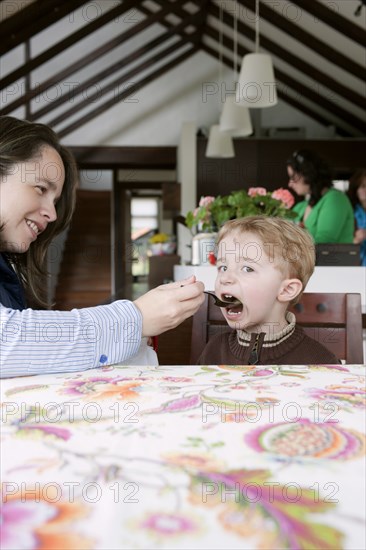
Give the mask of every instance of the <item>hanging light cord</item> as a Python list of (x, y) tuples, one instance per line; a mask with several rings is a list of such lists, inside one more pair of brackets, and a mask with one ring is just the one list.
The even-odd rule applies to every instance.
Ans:
[(219, 37), (219, 80), (220, 92), (221, 94), (222, 78), (222, 74), (223, 54), (223, 26), (222, 22), (223, 16), (223, 12), (222, 3), (220, 3), (220, 16)]
[[(238, 16), (234, 15), (234, 64), (234, 82), (237, 82), (239, 77), (237, 66), (238, 49), (237, 40), (238, 36), (237, 35), (237, 28), (238, 24), (237, 17)], [(236, 8), (237, 6), (237, 2), (235, 6)]]
[(255, 29), (255, 53), (258, 53), (259, 51), (259, 0), (256, 0), (256, 8)]

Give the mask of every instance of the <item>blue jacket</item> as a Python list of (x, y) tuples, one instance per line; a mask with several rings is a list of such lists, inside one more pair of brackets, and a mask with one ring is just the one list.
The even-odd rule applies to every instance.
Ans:
[[(357, 229), (366, 229), (366, 212), (362, 206), (361, 204), (357, 204), (354, 212), (356, 224)], [(366, 238), (361, 244), (361, 265), (366, 266)]]
[(26, 308), (26, 303), (23, 288), (18, 277), (4, 254), (0, 253), (0, 303), (5, 307), (18, 310), (22, 310)]

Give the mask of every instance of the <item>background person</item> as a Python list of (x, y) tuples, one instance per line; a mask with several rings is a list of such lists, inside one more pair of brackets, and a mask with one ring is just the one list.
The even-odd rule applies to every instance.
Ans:
[(138, 353), (142, 337), (154, 336), (175, 327), (197, 310), (203, 301), (203, 284), (191, 277), (183, 281), (161, 286), (148, 292), (133, 302), (120, 300), (108, 305), (65, 311), (51, 311), (39, 309), (47, 307), (43, 276), (46, 272), (47, 251), (52, 239), (69, 225), (74, 210), (77, 181), (77, 168), (71, 153), (60, 144), (56, 135), (48, 126), (0, 116), (0, 373), (1, 377), (65, 371), (76, 371), (124, 361)]
[(346, 194), (333, 188), (331, 173), (325, 161), (311, 151), (301, 150), (293, 153), (287, 161), (287, 169), (289, 180), (289, 187), (298, 195), (305, 198), (293, 207), (298, 216), (297, 221), (310, 232), (316, 244), (321, 243), (353, 243), (354, 223), (352, 206)]
[(313, 364), (332, 364), (339, 363), (338, 359), (325, 347), (305, 334), (302, 328), (297, 325), (295, 315), (287, 310), (289, 305), (297, 302), (314, 270), (315, 258), (314, 244), (310, 235), (293, 222), (278, 217), (256, 216), (250, 216), (226, 222), (218, 234), (217, 274), (215, 285), (215, 294), (224, 301), (229, 296), (240, 301), (240, 305), (231, 305), (221, 310), (228, 325), (235, 330), (230, 332), (219, 333), (210, 339), (198, 360), (198, 364), (254, 365)]
[(361, 245), (360, 251), (361, 259), (361, 265), (366, 266), (366, 168), (362, 168), (355, 172), (349, 181), (348, 196), (354, 209), (355, 226), (354, 243)]

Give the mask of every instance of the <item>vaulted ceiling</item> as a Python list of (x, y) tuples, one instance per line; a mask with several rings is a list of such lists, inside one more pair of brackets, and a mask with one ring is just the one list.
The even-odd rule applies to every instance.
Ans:
[[(89, 0), (38, 0), (17, 4), (19, 9), (9, 10), (15, 4), (0, 0), (2, 19), (0, 26), (2, 64), (0, 86), (2, 101), (0, 115), (13, 114), (23, 107), (26, 118), (46, 122), (56, 129), (60, 136), (66, 136), (160, 77), (201, 51), (234, 70), (238, 71), (242, 56), (254, 50), (255, 30), (255, 0), (175, 0), (121, 0), (93, 2)], [(324, 126), (334, 125), (339, 136), (359, 137), (366, 134), (365, 54), (366, 32), (361, 22), (365, 20), (366, 5), (360, 11), (360, 19), (349, 12), (349, 7), (362, 6), (361, 1), (347, 0), (348, 8), (346, 16), (339, 8), (341, 1), (313, 0), (261, 0), (260, 5), (260, 48), (273, 56), (278, 97)], [(62, 33), (58, 31), (60, 20), (65, 22)]]

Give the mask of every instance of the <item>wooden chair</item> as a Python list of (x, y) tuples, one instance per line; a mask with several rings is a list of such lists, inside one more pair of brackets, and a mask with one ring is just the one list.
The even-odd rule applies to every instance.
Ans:
[[(354, 293), (304, 293), (299, 303), (289, 309), (296, 315), (297, 323), (302, 326), (305, 332), (311, 337), (321, 343), (331, 351), (340, 359), (344, 360), (349, 364), (363, 364), (362, 316), (361, 311), (361, 295)], [(223, 317), (219, 308), (215, 306), (213, 300), (206, 295), (204, 302), (193, 318), (190, 363), (195, 365), (209, 338), (221, 331), (231, 331)]]

